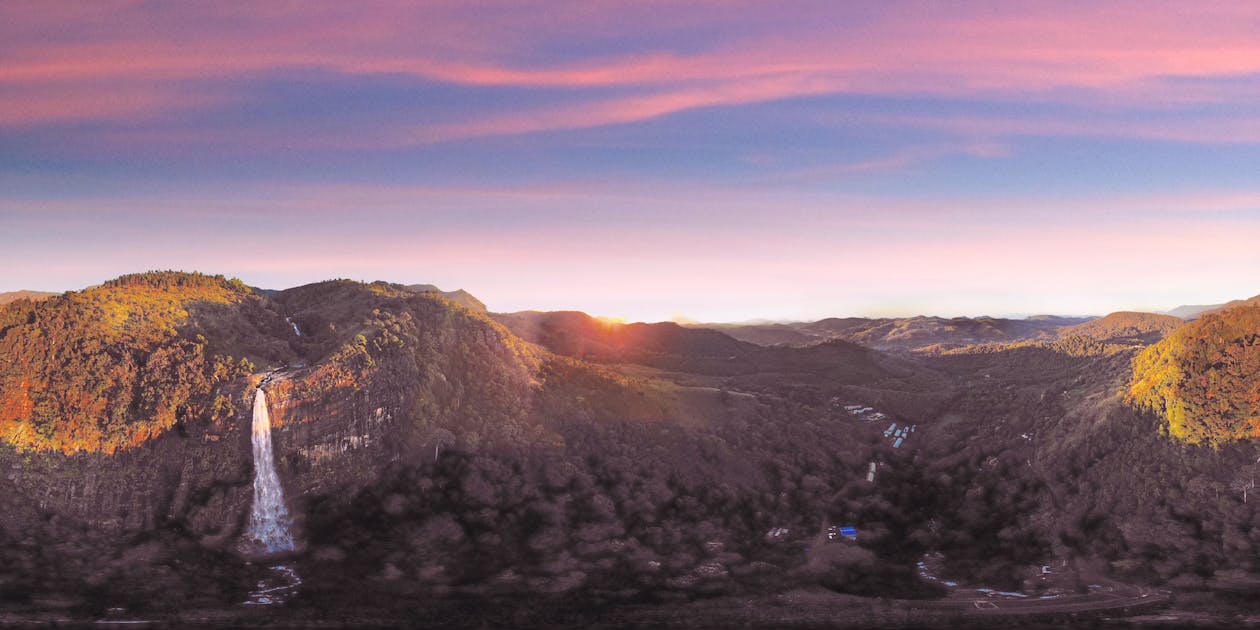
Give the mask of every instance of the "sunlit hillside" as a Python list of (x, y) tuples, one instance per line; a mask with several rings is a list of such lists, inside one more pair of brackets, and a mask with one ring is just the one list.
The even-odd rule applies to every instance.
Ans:
[(1138, 406), (1158, 414), (1163, 418), (1170, 435), (1190, 443), (1204, 443), (1218, 446), (1238, 440), (1260, 437), (1260, 329), (1260, 306), (1243, 306), (1209, 314), (1176, 330), (1161, 342), (1142, 352), (1134, 361), (1134, 375), (1129, 387), (1129, 399)]
[[(253, 365), (238, 345), (241, 335), (258, 337), (257, 328), (269, 314), (260, 297), (238, 281), (197, 274), (149, 273), (121, 277), (96, 288), (65, 294), (39, 302), (17, 301), (0, 310), (0, 352), (5, 358), (0, 386), (0, 438), (18, 447), (42, 450), (111, 452), (139, 444), (181, 422), (206, 415), (227, 413), (230, 407), (224, 400), (215, 405), (207, 398), (217, 384), (253, 372)], [(266, 346), (255, 346), (248, 353), (254, 356)]]

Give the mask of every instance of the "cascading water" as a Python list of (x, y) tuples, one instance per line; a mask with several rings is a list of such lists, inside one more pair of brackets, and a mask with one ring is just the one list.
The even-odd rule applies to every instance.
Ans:
[(260, 545), (263, 551), (270, 553), (293, 551), (294, 543), (289, 527), (289, 516), (284, 503), (283, 492), (274, 465), (269, 413), (265, 393), (260, 387), (256, 392), (253, 409), (252, 439), (255, 474), (253, 484), (253, 504), (250, 516), (248, 535)]
[[(257, 552), (268, 554), (294, 551), (295, 546), (288, 513), (284, 503), (283, 492), (274, 464), (269, 413), (265, 393), (260, 387), (256, 392), (253, 409), (252, 442), (255, 471), (253, 487), (253, 502), (247, 536)], [(268, 567), (271, 574), (261, 579), (245, 604), (250, 605), (267, 605), (282, 604), (296, 593), (301, 581), (293, 566), (281, 564)]]

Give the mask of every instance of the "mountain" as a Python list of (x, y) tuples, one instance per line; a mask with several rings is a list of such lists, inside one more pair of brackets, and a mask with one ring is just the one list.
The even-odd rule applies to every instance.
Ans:
[(17, 300), (25, 299), (37, 301), (48, 298), (59, 294), (52, 292), (25, 290), (10, 292), (0, 292), (0, 305), (8, 304)]
[[(305, 626), (352, 618), (377, 625), (524, 626), (657, 625), (671, 619), (698, 626), (779, 625), (783, 614), (810, 628), (840, 618), (917, 625), (983, 625), (973, 601), (1015, 601), (1028, 615), (1109, 614), (1167, 603), (1169, 590), (1198, 606), (1244, 611), (1248, 580), (1260, 575), (1249, 493), (1255, 472), (1253, 338), (1260, 334), (1260, 307), (1234, 308), (1179, 327), (1144, 351), (1138, 346), (1174, 323), (1154, 315), (1123, 313), (1093, 321), (964, 319), (824, 320), (796, 329), (817, 339), (801, 346), (760, 346), (719, 331), (670, 324), (618, 324), (576, 312), (484, 314), (437, 293), (384, 282), (326, 281), (266, 294), (221, 276), (150, 271), (38, 302), (17, 301), (0, 312), (0, 613), (18, 619), (143, 619), (247, 625), (282, 620)], [(240, 552), (252, 500), (251, 399), (261, 386), (271, 414), (275, 464), (300, 545), (289, 556), (264, 560)], [(301, 577), (301, 587), (283, 607), (241, 607), (278, 562)], [(856, 528), (857, 540), (834, 536), (843, 525)], [(887, 353), (842, 337), (888, 346)], [(1024, 598), (987, 594), (1018, 589)]]
[(0, 353), (6, 360), (0, 370), (0, 436), (17, 447), (41, 450), (111, 452), (143, 443), (151, 436), (204, 413), (213, 415), (209, 396), (218, 384), (252, 371), (252, 361), (281, 360), (292, 355), (285, 346), (271, 341), (266, 330), (282, 330), (283, 318), (243, 284), (218, 277), (189, 274), (142, 274), (118, 278), (97, 288), (63, 294), (38, 302), (14, 302), (0, 312)]
[[(386, 609), (421, 592), (451, 592), (462, 597), (494, 592), (577, 593), (615, 599), (645, 592), (697, 593), (776, 573), (797, 560), (790, 548), (759, 543), (769, 528), (814, 529), (827, 498), (861, 467), (877, 432), (872, 426), (861, 440), (818, 417), (819, 406), (783, 392), (734, 390), (726, 375), (781, 384), (802, 377), (867, 383), (884, 373), (870, 351), (841, 343), (778, 354), (721, 335), (672, 327), (631, 327), (630, 337), (651, 348), (641, 352), (609, 340), (603, 358), (636, 357), (649, 363), (664, 355), (675, 368), (698, 367), (692, 383), (577, 360), (524, 341), (496, 322), (439, 296), (384, 283), (324, 282), (266, 295), (220, 276), (157, 272), (120, 277), (97, 288), (0, 308), (4, 417), (0, 419), (0, 506), (9, 515), (0, 527), (0, 584), (26, 584), (7, 596), (28, 607), (54, 593), (77, 611), (103, 610), (106, 605), (153, 611), (197, 601), (243, 601), (260, 570), (233, 552), (247, 519), (251, 495), (250, 398), (261, 383), (270, 403), (277, 467), (295, 515), (305, 602), (377, 602)], [(762, 355), (775, 372), (753, 368)], [(378, 582), (382, 572), (408, 579)]]
[(741, 383), (765, 374), (791, 374), (794, 382), (816, 381), (858, 383), (876, 380), (889, 374), (886, 361), (867, 349), (841, 340), (830, 340), (803, 347), (765, 347), (738, 340), (723, 332), (705, 328), (687, 327), (672, 322), (623, 324), (599, 319), (580, 312), (527, 312), (491, 315), (523, 339), (538, 344), (555, 353), (598, 363), (631, 363), (669, 371), (714, 376), (741, 377)]
[(1170, 315), (1134, 312), (1116, 312), (1103, 317), (1079, 324), (1062, 328), (1057, 332), (1060, 338), (1076, 336), (1085, 337), (1103, 343), (1125, 343), (1143, 345), (1148, 345), (1161, 339), (1184, 323), (1183, 319)]
[(1196, 318), (1203, 313), (1211, 311), (1218, 310), (1224, 306), (1223, 304), (1216, 304), (1214, 305), (1183, 305), (1167, 311), (1168, 315), (1177, 317), (1186, 320), (1191, 320)]
[(987, 317), (969, 318), (965, 317), (949, 318), (917, 316), (908, 318), (830, 318), (813, 322), (783, 324), (719, 325), (697, 324), (722, 331), (738, 339), (762, 345), (803, 345), (829, 339), (839, 339), (890, 352), (939, 351), (981, 343), (1007, 343), (1028, 340), (1049, 340), (1054, 338), (1059, 329), (1084, 322), (1089, 318), (1065, 318), (1045, 316), (1023, 319), (1006, 319)]
[(461, 289), (453, 291), (447, 292), (442, 291), (435, 286), (430, 284), (414, 284), (403, 287), (407, 290), (418, 293), (427, 294), (437, 294), (451, 302), (480, 313), (486, 313), (487, 309), (484, 303), (471, 294)]
[(1255, 296), (1245, 299), (1233, 300), (1227, 303), (1211, 305), (1183, 305), (1170, 310), (1167, 314), (1187, 320), (1191, 320), (1196, 319), (1207, 313), (1214, 312), (1238, 306), (1260, 304), (1260, 296)]
[(706, 328), (722, 332), (738, 340), (763, 346), (781, 345), (804, 346), (823, 340), (825, 336), (810, 333), (799, 329), (800, 324), (790, 323), (740, 324), (706, 323), (687, 323), (687, 327)]
[(492, 315), (495, 319), (525, 339), (567, 356), (604, 362), (651, 362), (654, 356), (680, 356), (703, 357), (723, 360), (752, 350), (753, 346), (716, 331), (700, 328), (687, 328), (671, 322), (650, 324), (646, 323), (622, 324), (599, 319), (577, 311), (527, 312)]
[(1218, 446), (1240, 440), (1260, 437), (1260, 384), (1256, 376), (1260, 371), (1260, 305), (1244, 305), (1207, 313), (1200, 318), (1176, 329), (1164, 340), (1148, 348), (1136, 358), (1128, 395), (1131, 403), (1162, 416), (1170, 435), (1190, 443), (1204, 443)]

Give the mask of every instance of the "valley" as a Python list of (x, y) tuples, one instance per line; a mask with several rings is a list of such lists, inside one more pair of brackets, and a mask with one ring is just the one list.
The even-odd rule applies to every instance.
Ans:
[[(1257, 613), (1245, 602), (1257, 583), (1254, 480), (1252, 341), (1260, 332), (1255, 306), (1244, 305), (1186, 323), (1163, 314), (1119, 313), (1100, 318), (841, 320), (742, 329), (606, 322), (577, 312), (487, 313), (476, 297), (423, 285), (331, 281), (266, 293), (218, 276), (150, 271), (80, 291), (0, 306), (0, 472), (0, 622), (114, 619), (209, 624), (278, 618), (305, 624), (354, 618), (381, 625), (532, 626), (635, 625), (813, 627), (820, 623), (948, 626), (997, 619), (1034, 623), (1212, 611), (1209, 622), (1224, 624)], [(268, 543), (261, 558), (240, 546), (258, 527), (260, 452), (251, 438), (261, 403), (266, 427), (289, 542)], [(295, 576), (300, 583), (280, 601), (259, 601), (258, 583)]]

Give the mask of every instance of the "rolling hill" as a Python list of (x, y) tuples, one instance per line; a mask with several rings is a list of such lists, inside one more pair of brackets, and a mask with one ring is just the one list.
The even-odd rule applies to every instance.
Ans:
[(462, 289), (446, 292), (441, 290), (435, 286), (430, 284), (414, 284), (402, 287), (409, 291), (422, 294), (436, 294), (440, 295), (449, 301), (474, 311), (482, 313), (487, 313), (486, 305), (474, 296), (466, 291)]
[(48, 298), (59, 294), (54, 292), (50, 292), (26, 290), (21, 290), (12, 292), (0, 292), (0, 305), (4, 305), (19, 300), (24, 299), (36, 301)]
[(1198, 318), (1205, 314), (1239, 306), (1260, 304), (1260, 296), (1254, 296), (1250, 298), (1234, 300), (1223, 304), (1205, 305), (1183, 305), (1170, 310), (1167, 314), (1187, 320), (1193, 320)]
[(805, 345), (831, 339), (840, 339), (887, 352), (939, 351), (976, 344), (991, 343), (1007, 343), (1031, 340), (1052, 340), (1060, 329), (1085, 322), (1090, 318), (1068, 318), (1041, 316), (1024, 319), (1007, 319), (987, 317), (968, 318), (964, 317), (949, 318), (918, 316), (906, 318), (830, 318), (812, 322), (784, 324), (722, 325), (697, 324), (696, 326), (711, 327), (738, 339), (761, 345)]
[(600, 363), (631, 363), (669, 371), (723, 377), (750, 377), (769, 374), (791, 375), (793, 382), (865, 383), (888, 376), (887, 361), (864, 347), (839, 339), (825, 340), (801, 347), (778, 346), (766, 347), (736, 339), (722, 331), (681, 325), (671, 322), (626, 324), (606, 321), (578, 312), (546, 312), (529, 311), (492, 316), (522, 338), (558, 354)]
[(1180, 318), (1169, 315), (1135, 312), (1117, 312), (1087, 322), (1063, 328), (1058, 331), (1058, 337), (1063, 338), (1075, 336), (1085, 337), (1101, 343), (1111, 343), (1147, 345), (1158, 341), (1184, 323)]

